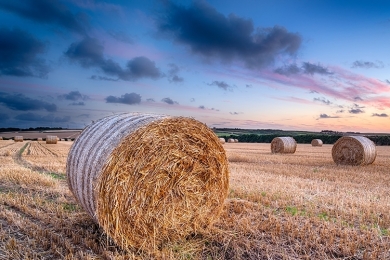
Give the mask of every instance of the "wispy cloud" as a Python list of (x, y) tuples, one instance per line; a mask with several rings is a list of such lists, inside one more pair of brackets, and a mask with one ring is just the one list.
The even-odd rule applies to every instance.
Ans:
[(175, 101), (168, 97), (164, 98), (161, 100), (161, 101), (166, 103), (170, 105), (179, 104), (177, 101)]
[(106, 102), (109, 103), (119, 103), (131, 105), (138, 104), (141, 102), (141, 97), (139, 94), (135, 93), (126, 93), (120, 97), (110, 96), (106, 97)]
[(320, 114), (319, 118), (317, 118), (317, 120), (320, 119), (324, 119), (337, 118), (341, 118), (338, 116), (332, 116), (325, 114)]
[(354, 61), (351, 67), (352, 68), (382, 68), (384, 67), (383, 62), (379, 61), (374, 62), (368, 61), (367, 61), (358, 60)]
[(380, 113), (374, 113), (373, 112), (372, 117), (388, 117), (388, 114), (384, 113), (378, 114)]
[(222, 89), (226, 91), (226, 90), (230, 90), (233, 88), (230, 85), (223, 81), (214, 81), (211, 83), (207, 83), (207, 85), (212, 86), (217, 86), (217, 87)]

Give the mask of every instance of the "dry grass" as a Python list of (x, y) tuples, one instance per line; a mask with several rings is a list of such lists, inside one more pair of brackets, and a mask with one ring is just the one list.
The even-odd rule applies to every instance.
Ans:
[[(390, 201), (390, 146), (378, 146), (375, 163), (364, 166), (336, 166), (332, 159), (330, 144), (317, 147), (300, 144), (294, 154), (271, 154), (268, 144), (249, 144), (241, 143), (225, 147), (230, 164), (230, 192), (219, 221), (208, 230), (189, 236), (185, 239), (164, 244), (156, 254), (137, 251), (126, 253), (116, 246), (78, 205), (68, 189), (64, 179), (59, 179), (47, 172), (32, 170), (18, 160), (14, 145), (22, 149), (25, 143), (12, 143), (0, 140), (0, 152), (13, 149), (11, 156), (0, 156), (0, 259), (155, 259), (157, 254), (161, 259), (390, 259), (390, 217), (389, 213)], [(67, 148), (59, 149), (59, 145), (47, 147), (52, 153), (41, 150), (34, 155), (26, 155), (27, 146), (21, 157), (32, 165), (42, 167), (55, 158), (67, 155)]]

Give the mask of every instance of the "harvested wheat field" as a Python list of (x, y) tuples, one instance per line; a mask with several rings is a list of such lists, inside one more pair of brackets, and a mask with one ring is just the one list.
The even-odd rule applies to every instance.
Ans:
[(271, 154), (270, 144), (252, 144), (240, 143), (224, 146), (229, 161), (230, 175), (229, 194), (220, 217), (210, 228), (190, 235), (179, 241), (172, 241), (153, 251), (129, 250), (125, 251), (116, 245), (78, 204), (68, 187), (65, 172), (67, 155), (73, 142), (59, 142), (56, 146), (34, 141), (17, 142), (0, 140), (0, 259), (390, 259), (390, 146), (377, 146), (377, 156), (373, 164), (361, 166), (336, 165), (332, 159), (332, 144), (314, 147), (309, 144), (299, 144), (294, 154)]

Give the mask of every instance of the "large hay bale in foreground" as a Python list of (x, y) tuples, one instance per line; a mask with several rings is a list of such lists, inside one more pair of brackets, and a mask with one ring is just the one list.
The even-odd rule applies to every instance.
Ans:
[(14, 138), (14, 142), (23, 142), (23, 136), (15, 136)]
[(57, 144), (58, 139), (57, 136), (52, 136), (48, 135), (47, 137), (46, 135), (46, 144)]
[(225, 138), (219, 138), (219, 139), (222, 144), (226, 143)]
[(324, 144), (323, 143), (321, 139), (314, 139), (311, 141), (311, 145), (313, 146), (317, 146), (320, 147)]
[(334, 161), (337, 165), (366, 165), (370, 164), (374, 162), (376, 157), (376, 147), (374, 143), (369, 139), (363, 136), (345, 136), (338, 139), (332, 148), (332, 157)]
[(229, 178), (228, 163), (224, 149), (217, 136), (204, 124), (190, 118), (145, 114), (133, 114), (125, 113), (106, 117), (88, 126), (73, 143), (68, 156), (66, 169), (69, 187), (79, 203), (116, 243), (124, 248), (135, 248), (143, 250), (154, 250), (166, 242), (181, 239), (190, 234), (195, 234), (205, 228), (218, 218), (227, 195)]
[(274, 153), (295, 153), (297, 145), (297, 144), (294, 138), (292, 137), (275, 137), (271, 142), (271, 152)]

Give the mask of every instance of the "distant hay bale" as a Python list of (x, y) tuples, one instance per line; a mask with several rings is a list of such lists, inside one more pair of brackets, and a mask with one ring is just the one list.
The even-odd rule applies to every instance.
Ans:
[(65, 141), (65, 139), (60, 139), (60, 141)]
[(234, 142), (237, 143), (238, 143), (238, 139), (234, 139)]
[(0, 140), (3, 140), (3, 137), (0, 136)]
[(226, 141), (225, 140), (225, 138), (219, 138), (220, 141), (223, 145)]
[(321, 147), (323, 144), (322, 140), (320, 139), (314, 139), (311, 141), (311, 145), (313, 146), (317, 146)]
[(332, 148), (332, 157), (334, 162), (338, 165), (366, 165), (370, 164), (374, 162), (376, 157), (376, 147), (374, 143), (369, 139), (363, 136), (345, 136), (338, 139)]
[(271, 152), (274, 153), (295, 153), (297, 145), (297, 144), (294, 138), (292, 137), (275, 137), (271, 142)]
[(58, 139), (57, 136), (52, 136), (48, 135), (47, 137), (46, 135), (46, 144), (57, 144)]
[(44, 139), (40, 138), (37, 138), (37, 141), (42, 141)]
[(235, 142), (234, 139), (230, 138), (228, 139), (228, 143), (234, 143)]
[(23, 142), (23, 136), (15, 136), (14, 138), (14, 142)]
[(224, 148), (215, 133), (204, 124), (191, 118), (144, 114), (123, 113), (109, 116), (97, 121), (86, 128), (71, 146), (67, 161), (67, 176), (69, 187), (79, 203), (115, 242), (123, 248), (136, 248), (142, 250), (154, 250), (166, 242), (182, 239), (207, 227), (218, 218), (228, 193), (229, 177), (228, 162)]

